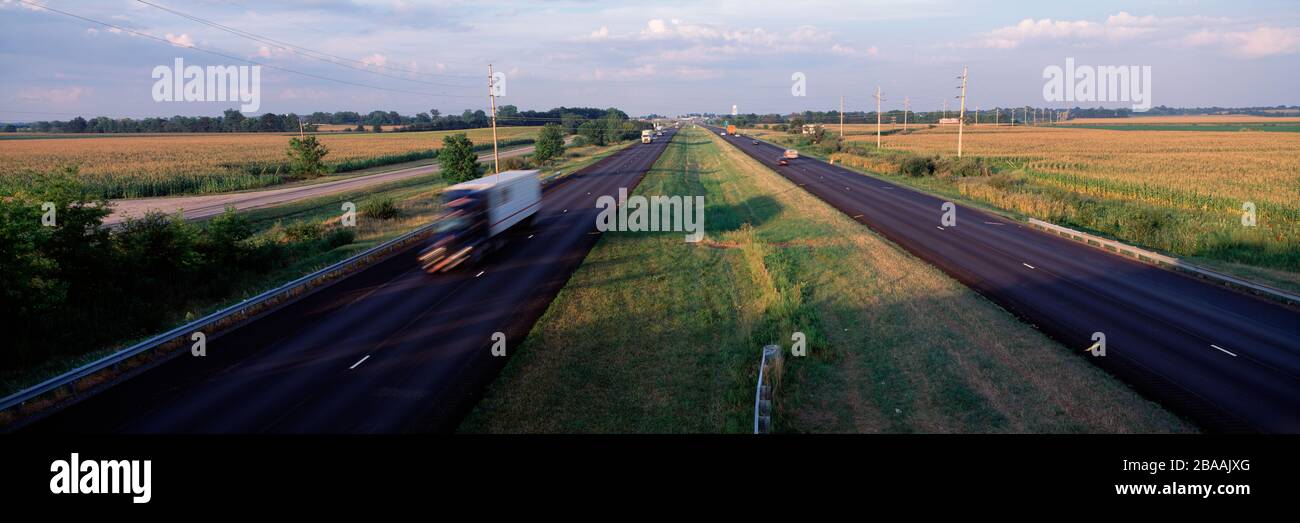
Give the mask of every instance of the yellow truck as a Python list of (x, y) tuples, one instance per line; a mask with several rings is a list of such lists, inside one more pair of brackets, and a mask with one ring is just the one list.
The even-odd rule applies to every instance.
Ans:
[(733, 124), (729, 124), (727, 127), (727, 134), (730, 135), (735, 136), (737, 127)]

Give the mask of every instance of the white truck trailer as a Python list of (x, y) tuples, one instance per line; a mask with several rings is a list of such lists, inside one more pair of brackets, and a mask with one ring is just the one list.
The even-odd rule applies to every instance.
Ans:
[(443, 190), (442, 197), (446, 212), (440, 217), (432, 241), (419, 253), (419, 261), (424, 270), (431, 273), (450, 270), (467, 262), (473, 262), (504, 245), (510, 229), (521, 224), (528, 225), (541, 207), (541, 191), (538, 170), (514, 170), (486, 176), (451, 186)]
[(652, 143), (654, 136), (654, 130), (641, 130), (641, 143), (646, 144)]

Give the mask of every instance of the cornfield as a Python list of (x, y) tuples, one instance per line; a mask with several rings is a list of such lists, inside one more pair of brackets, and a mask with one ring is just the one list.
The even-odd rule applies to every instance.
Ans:
[[(21, 186), (31, 172), (43, 172), (76, 165), (89, 190), (109, 198), (121, 198), (222, 192), (266, 187), (284, 181), (287, 144), (291, 134), (222, 133), (218, 134), (182, 134), (126, 135), (0, 140), (0, 185)], [(491, 129), (399, 133), (319, 134), (319, 138), (330, 150), (326, 160), (331, 166), (365, 164), (362, 160), (381, 157), (410, 158), (440, 148), (445, 135), (464, 131), (474, 143), (491, 143)], [(535, 137), (539, 127), (508, 127), (498, 129), (498, 139), (504, 141)]]

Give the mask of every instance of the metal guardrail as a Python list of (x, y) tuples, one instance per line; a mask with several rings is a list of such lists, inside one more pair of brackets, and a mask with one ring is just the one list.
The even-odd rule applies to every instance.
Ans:
[(355, 266), (373, 256), (402, 245), (432, 230), (435, 224), (430, 223), (346, 259), (240, 302), (116, 352), (105, 357), (17, 392), (0, 400), (0, 411), (4, 411), (81, 380), (173, 341), (281, 296), (307, 287), (316, 281)]
[(1295, 305), (1300, 305), (1300, 295), (1201, 267), (1179, 259), (1132, 246), (1119, 242), (1036, 219), (1030, 218), (1028, 222), (1033, 226), (1079, 242), (1107, 250), (1112, 250), (1116, 252), (1153, 265), (1170, 267), (1257, 293), (1266, 295), (1278, 300)]
[(756, 390), (754, 413), (754, 434), (768, 434), (771, 429), (771, 411), (774, 381), (768, 368), (777, 366), (783, 352), (779, 345), (768, 345), (763, 347)]

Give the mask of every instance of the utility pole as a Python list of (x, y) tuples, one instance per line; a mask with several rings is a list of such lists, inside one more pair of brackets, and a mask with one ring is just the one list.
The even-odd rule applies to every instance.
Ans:
[(305, 139), (304, 130), (304, 126), (301, 118), (299, 118), (300, 134), (300, 140)]
[(881, 148), (881, 103), (883, 99), (879, 85), (874, 96), (877, 102), (877, 148)]
[(910, 106), (910, 99), (907, 97), (905, 97), (904, 104), (904, 124), (903, 129), (905, 133), (907, 131), (908, 113)]
[(975, 120), (974, 125), (978, 126), (979, 124), (979, 120), (980, 110), (979, 106), (977, 106), (975, 112)]
[(948, 103), (946, 98), (944, 99), (943, 100), (943, 118), (948, 118)]
[(841, 140), (843, 141), (845, 137), (844, 128), (844, 98), (841, 94), (840, 101), (840, 111), (839, 109), (840, 124)]
[(495, 99), (494, 76), (492, 64), (488, 64), (488, 90), (491, 114), (494, 160), (494, 171), (498, 176), (498, 182), (500, 173), (499, 166), (499, 156), (496, 123), (497, 115), (495, 107)]
[(1000, 125), (1000, 107), (996, 108), (995, 109), (995, 127), (999, 125)]
[(962, 148), (964, 121), (964, 116), (966, 97), (968, 73), (967, 67), (963, 65), (963, 74), (959, 77), (962, 81), (961, 88), (960, 102), (959, 125), (958, 157), (962, 157)]

